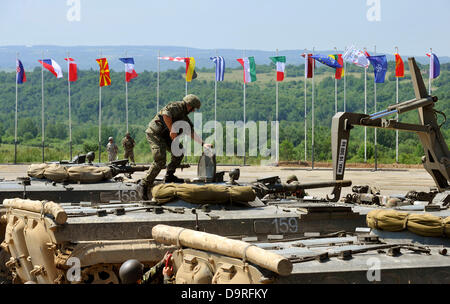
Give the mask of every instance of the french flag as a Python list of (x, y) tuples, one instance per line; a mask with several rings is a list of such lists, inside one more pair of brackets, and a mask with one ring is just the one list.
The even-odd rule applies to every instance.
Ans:
[(17, 84), (21, 84), (25, 82), (26, 82), (26, 76), (24, 68), (21, 61), (18, 58), (16, 61), (16, 80)]
[(126, 58), (119, 58), (119, 60), (123, 62), (125, 64), (126, 82), (128, 82), (132, 79), (138, 76), (134, 68), (134, 59), (130, 57)]
[(52, 59), (45, 59), (43, 60), (38, 60), (38, 62), (42, 64), (44, 68), (45, 68), (51, 72), (57, 78), (62, 78), (63, 76), (62, 70), (58, 63)]
[(430, 75), (431, 79), (433, 79), (437, 78), (440, 74), (440, 63), (438, 58), (436, 54), (432, 53), (428, 53), (426, 54), (429, 58), (430, 56)]
[(77, 81), (77, 66), (75, 60), (72, 58), (65, 58), (66, 62), (67, 60), (69, 64), (69, 80), (70, 82), (74, 82)]

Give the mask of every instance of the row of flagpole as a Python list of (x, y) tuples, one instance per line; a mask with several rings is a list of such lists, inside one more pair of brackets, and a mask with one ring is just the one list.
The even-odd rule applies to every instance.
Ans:
[[(305, 108), (304, 112), (305, 134), (305, 162), (307, 158), (307, 78), (312, 78), (312, 93), (311, 110), (312, 120), (311, 157), (312, 169), (314, 169), (314, 152), (315, 106), (315, 86), (314, 81), (315, 60), (320, 61), (322, 63), (323, 58), (314, 57), (315, 48), (313, 48), (312, 58), (316, 59), (312, 60), (312, 77), (308, 77), (309, 57), (311, 55), (305, 54)], [(42, 158), (44, 163), (45, 158), (44, 149), (45, 145), (44, 112), (44, 66), (48, 69), (58, 78), (62, 77), (62, 70), (60, 77), (55, 71), (56, 67), (52, 66), (53, 72), (49, 69), (48, 64), (44, 65), (44, 61), (50, 62), (50, 66), (56, 64), (59, 69), (61, 68), (51, 59), (44, 60), (44, 53), (43, 51), (41, 66), (41, 90), (42, 104), (41, 108), (42, 124)], [(159, 87), (160, 85), (160, 59), (167, 59), (175, 61), (183, 61), (187, 63), (186, 70), (186, 74), (188, 73), (189, 57), (188, 49), (186, 49), (186, 58), (181, 58), (161, 57), (158, 49), (157, 101), (157, 111), (159, 111), (160, 95)], [(276, 109), (276, 165), (279, 161), (279, 102), (278, 98), (279, 94), (278, 80), (277, 78), (275, 95)], [(238, 59), (244, 68), (243, 101), (243, 113), (244, 127), (246, 122), (246, 83), (251, 82), (256, 80), (256, 76), (247, 76), (251, 78), (250, 80), (246, 79), (246, 73), (250, 71), (251, 63), (249, 63), (250, 68)], [(101, 129), (102, 107), (102, 79), (101, 77), (99, 88), (99, 162), (101, 162)], [(70, 156), (72, 159), (71, 105), (70, 82), (70, 73), (68, 73), (68, 93), (69, 115), (69, 136)], [(16, 96), (15, 131), (15, 150), (14, 161), (17, 162), (17, 118), (18, 96), (18, 76), (19, 70), (17, 70), (16, 77)], [(107, 70), (109, 79), (109, 69), (106, 58), (102, 58), (102, 52), (100, 51), (100, 59), (96, 59), (100, 67), (100, 76)], [(364, 68), (364, 113), (367, 114), (367, 64)], [(431, 87), (433, 77), (438, 76), (431, 75), (435, 65), (432, 50), (430, 48), (430, 66), (429, 89), (430, 95), (432, 90)], [(126, 111), (126, 130), (129, 131), (128, 116), (128, 80), (126, 76), (125, 87)], [(216, 122), (217, 120), (217, 74), (216, 76), (214, 94), (214, 116)], [(375, 170), (377, 170), (377, 134), (375, 128), (374, 133), (374, 146)], [(367, 129), (365, 126), (364, 135), (364, 161), (367, 162)], [(338, 112), (337, 83), (338, 77), (335, 77), (335, 111)], [(377, 98), (376, 85), (377, 81), (375, 78), (374, 85), (374, 108), (376, 114), (377, 108)], [(344, 83), (344, 113), (346, 110), (346, 72), (343, 73)], [(399, 78), (396, 74), (396, 103), (399, 103)], [(131, 59), (133, 64), (132, 68), (134, 73), (134, 61), (130, 58), (118, 58), (125, 63), (125, 72), (128, 73), (127, 64), (123, 59)], [(398, 163), (398, 131), (396, 131), (396, 160)], [(70, 72), (71, 59), (67, 51), (67, 59), (68, 69)], [(188, 95), (188, 77), (186, 77), (185, 88), (185, 94)], [(347, 60), (343, 60), (342, 66), (345, 71)], [(245, 50), (243, 50), (243, 57), (248, 63), (248, 59), (245, 55)], [(245, 131), (243, 140), (245, 148), (246, 140)], [(396, 55), (398, 55), (398, 47), (395, 47)], [(20, 62), (16, 53), (16, 63)], [(190, 58), (190, 59), (195, 67), (195, 60)], [(365, 56), (370, 57), (364, 48)], [(195, 78), (195, 70), (192, 68), (194, 75), (191, 79)], [(278, 48), (275, 52), (278, 59)], [(103, 85), (110, 85), (110, 78), (108, 83)], [(244, 153), (244, 166), (246, 160)], [(132, 78), (137, 77), (136, 73)], [(376, 54), (376, 45), (375, 47), (375, 56)], [(216, 58), (218, 58), (216, 49)], [(283, 76), (284, 74), (284, 65), (283, 67)], [(102, 63), (101, 59), (105, 59)]]

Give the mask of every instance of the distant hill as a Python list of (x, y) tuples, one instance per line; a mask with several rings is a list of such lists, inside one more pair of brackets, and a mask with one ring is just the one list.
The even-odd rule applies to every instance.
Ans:
[[(157, 63), (158, 49), (161, 56), (186, 57), (186, 47), (156, 46), (74, 46), (70, 47), (60, 46), (44, 46), (8, 46), (0, 47), (0, 70), (11, 71), (15, 69), (15, 57), (17, 51), (26, 70), (34, 69), (34, 67), (40, 66), (37, 60), (41, 58), (44, 50), (44, 58), (54, 58), (65, 70), (66, 66), (64, 59), (69, 51), (71, 57), (75, 58), (80, 69), (99, 69), (95, 59), (99, 58), (101, 49), (102, 55), (107, 58), (112, 70), (120, 71), (124, 69), (123, 64), (117, 59), (126, 55), (134, 58), (136, 63), (135, 67), (138, 72), (146, 70), (151, 71), (157, 71)], [(239, 67), (239, 63), (235, 60), (244, 56), (244, 50), (228, 49), (220, 49), (216, 50), (188, 48), (189, 56), (195, 57), (197, 68), (210, 68), (214, 66), (209, 58), (217, 54), (224, 57), (226, 62), (226, 66), (234, 68)], [(257, 64), (270, 64), (269, 56), (275, 56), (275, 51), (245, 50), (245, 56), (254, 56)], [(305, 50), (280, 50), (278, 55), (283, 55), (287, 57), (287, 64), (300, 65), (305, 61), (300, 56)], [(178, 69), (183, 63), (172, 62), (161, 60), (160, 65), (161, 72), (171, 69)], [(427, 64), (429, 60), (427, 56), (416, 56), (416, 60), (420, 63)], [(439, 56), (441, 63), (446, 63), (450, 62), (450, 57), (446, 56)], [(328, 54), (335, 53), (335, 50), (317, 50), (316, 53)], [(393, 54), (387, 54), (389, 62), (394, 59)], [(401, 54), (405, 58), (411, 55), (405, 54)]]

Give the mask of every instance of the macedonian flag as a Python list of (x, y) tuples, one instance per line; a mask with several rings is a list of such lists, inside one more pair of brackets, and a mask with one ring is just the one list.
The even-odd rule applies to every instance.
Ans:
[(95, 60), (98, 62), (100, 68), (100, 72), (99, 85), (101, 87), (105, 86), (109, 86), (111, 84), (111, 80), (110, 75), (109, 66), (106, 58), (100, 58)]

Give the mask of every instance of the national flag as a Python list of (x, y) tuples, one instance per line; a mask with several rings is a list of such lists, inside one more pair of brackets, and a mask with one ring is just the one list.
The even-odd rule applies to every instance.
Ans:
[(177, 62), (185, 62), (186, 64), (186, 81), (189, 82), (193, 79), (197, 78), (197, 74), (195, 70), (195, 59), (192, 57), (170, 57), (166, 56), (164, 57), (158, 57), (158, 59), (163, 60), (167, 60)]
[(433, 79), (437, 78), (440, 74), (440, 63), (438, 58), (436, 54), (432, 53), (428, 53), (426, 54), (429, 58), (430, 56), (430, 67), (429, 74), (431, 79)]
[(43, 60), (38, 60), (38, 62), (42, 64), (44, 68), (45, 68), (51, 72), (56, 78), (62, 78), (63, 76), (62, 70), (58, 63), (52, 59), (45, 59)]
[(343, 66), (338, 63), (333, 57), (329, 56), (322, 55), (318, 54), (319, 55), (313, 55), (310, 57), (318, 61), (323, 64), (333, 68), (342, 68)]
[(384, 83), (385, 79), (386, 71), (387, 73), (388, 65), (387, 60), (385, 55), (382, 55), (378, 56), (370, 56), (368, 59), (373, 66), (374, 68), (375, 82), (378, 83)]
[(158, 59), (163, 60), (167, 60), (177, 62), (185, 62), (185, 58), (183, 57), (170, 57), (164, 56), (166, 57), (158, 57)]
[(21, 84), (25, 82), (26, 82), (26, 76), (25, 71), (21, 62), (19, 59), (16, 59), (16, 80), (17, 84)]
[(246, 83), (253, 82), (257, 80), (256, 75), (256, 65), (254, 59), (254, 57), (244, 57), (236, 60), (243, 66), (244, 76), (244, 83)]
[(278, 56), (274, 57), (270, 57), (271, 61), (276, 64), (277, 74), (277, 81), (281, 82), (284, 78), (285, 70), (286, 57), (284, 56)]
[(69, 80), (70, 82), (74, 82), (77, 81), (77, 66), (75, 60), (72, 58), (65, 58), (65, 60), (69, 62)]
[(126, 82), (128, 82), (132, 79), (137, 77), (138, 75), (134, 67), (134, 59), (130, 57), (126, 57), (128, 58), (119, 58), (119, 60), (123, 62), (125, 65), (125, 74)]
[(343, 58), (345, 61), (353, 63), (358, 66), (366, 68), (370, 65), (370, 61), (368, 59), (366, 55), (363, 51), (357, 49), (353, 46), (352, 46), (348, 48), (347, 48), (343, 56)]
[(224, 79), (225, 65), (225, 61), (223, 57), (219, 56), (214, 56), (216, 57), (210, 57), (210, 58), (216, 65), (216, 81), (223, 81)]
[(196, 72), (195, 71), (195, 61), (194, 57), (187, 57), (186, 59), (185, 57), (186, 67), (186, 80), (187, 82), (191, 82), (191, 80), (196, 78), (197, 76)]
[(100, 87), (107, 86), (111, 85), (111, 81), (110, 74), (109, 65), (106, 58), (100, 58), (95, 60), (98, 62), (100, 69), (99, 85)]
[(336, 68), (335, 77), (335, 79), (341, 79), (344, 75), (345, 71), (344, 70), (344, 60), (343, 62), (342, 54), (336, 54), (332, 55), (328, 55), (331, 57), (336, 61), (337, 61), (340, 66), (341, 64), (341, 68)]
[(404, 77), (404, 63), (401, 57), (398, 53), (395, 53), (395, 59), (396, 63), (395, 68), (395, 77)]
[(313, 78), (313, 69), (315, 69), (315, 61), (312, 57), (311, 58), (312, 54), (302, 54), (302, 58), (303, 56), (305, 59), (305, 78)]

